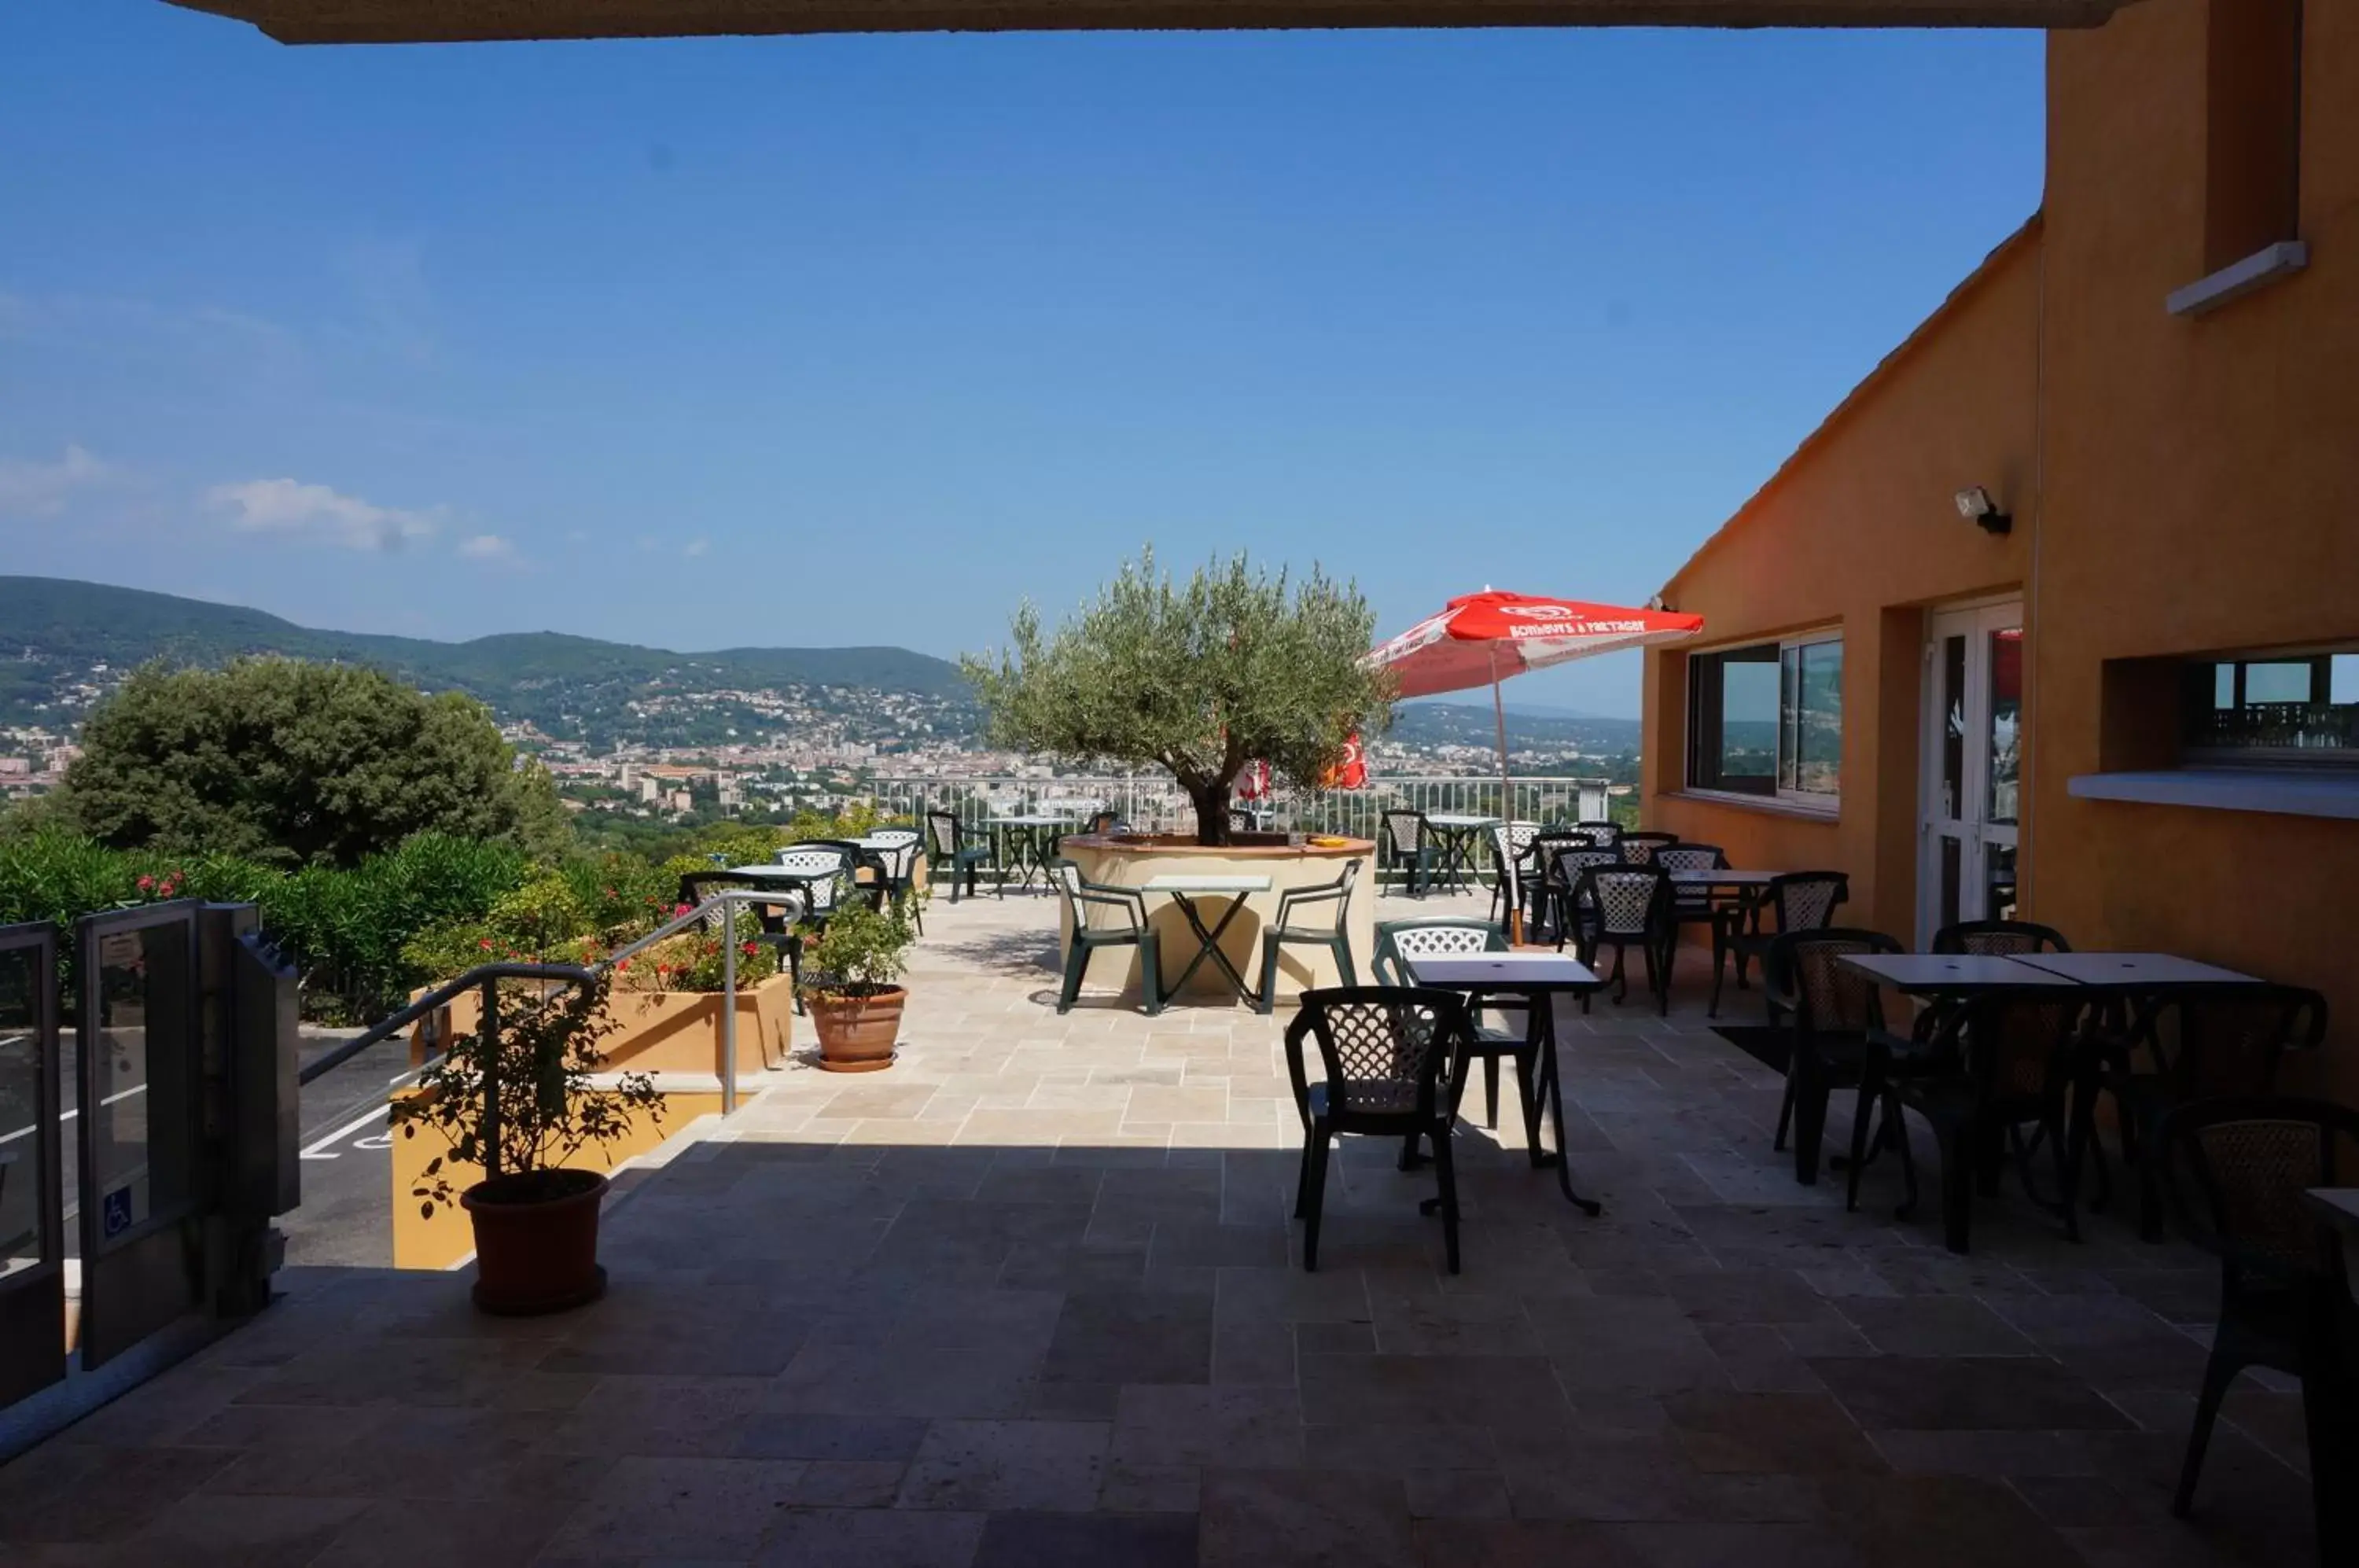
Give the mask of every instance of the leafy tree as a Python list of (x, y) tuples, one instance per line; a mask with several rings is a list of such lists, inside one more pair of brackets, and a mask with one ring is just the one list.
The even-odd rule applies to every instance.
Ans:
[(429, 696), (375, 670), (265, 657), (238, 659), (218, 671), (144, 666), (93, 710), (60, 796), (59, 810), (71, 824), (113, 847), (233, 855), (279, 866), (352, 866), (420, 832), (506, 842), (543, 857), (561, 854), (571, 831), (548, 774), (536, 765), (521, 769), (484, 705), (457, 692)]
[(1122, 570), (1079, 615), (1045, 637), (1037, 610), (1027, 603), (1014, 618), (1010, 648), (960, 661), (985, 710), (992, 742), (1084, 765), (1106, 760), (1169, 769), (1196, 808), (1200, 844), (1223, 844), (1232, 787), (1246, 764), (1259, 758), (1295, 782), (1310, 782), (1340, 760), (1352, 733), (1382, 728), (1390, 719), (1391, 678), (1361, 662), (1373, 639), (1375, 615), (1355, 585), (1329, 579), (1316, 568), (1299, 583), (1254, 570), (1244, 555), (1199, 569), (1183, 586), (1158, 570), (1151, 549)]

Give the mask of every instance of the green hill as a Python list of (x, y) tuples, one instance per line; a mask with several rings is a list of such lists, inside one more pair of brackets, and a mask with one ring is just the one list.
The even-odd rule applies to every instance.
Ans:
[(484, 701), (505, 719), (529, 721), (555, 735), (593, 739), (641, 738), (629, 706), (657, 699), (689, 701), (712, 692), (803, 691), (814, 709), (832, 713), (857, 713), (876, 694), (906, 696), (937, 728), (961, 732), (973, 722), (969, 693), (954, 664), (900, 648), (743, 648), (688, 653), (553, 633), (503, 634), (458, 643), (313, 629), (252, 609), (71, 580), (0, 575), (0, 725), (38, 724), (54, 728), (76, 723), (90, 700), (132, 668), (151, 659), (212, 666), (243, 654), (265, 653), (374, 665), (430, 690), (462, 690)]

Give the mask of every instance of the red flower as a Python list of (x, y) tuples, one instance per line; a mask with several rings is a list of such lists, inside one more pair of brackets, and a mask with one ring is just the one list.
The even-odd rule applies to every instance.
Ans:
[(743, 944), (742, 951), (746, 956), (754, 956), (757, 952), (757, 943), (752, 941), (747, 941)]
[(657, 968), (658, 975), (668, 975), (672, 972), (671, 965), (659, 964)]
[(494, 945), (490, 939), (485, 938), (479, 941), (479, 949), (487, 953), (492, 950)]
[(692, 905), (683, 901), (676, 904), (672, 911), (674, 916), (685, 915), (690, 911)]
[(612, 899), (617, 896), (615, 887), (608, 887), (603, 891), (603, 896), (607, 898)]
[(630, 967), (631, 962), (628, 958), (616, 962), (615, 968), (618, 973), (627, 972)]
[(143, 875), (137, 878), (136, 886), (138, 889), (143, 892), (152, 891), (156, 885), (156, 880), (151, 875)]

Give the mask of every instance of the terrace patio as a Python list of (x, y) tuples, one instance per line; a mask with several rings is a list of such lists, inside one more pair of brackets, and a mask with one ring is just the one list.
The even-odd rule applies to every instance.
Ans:
[[(1566, 1081), (1577, 1173), (1606, 1212), (1587, 1219), (1522, 1159), (1515, 1127), (1462, 1131), (1465, 1271), (1444, 1274), (1429, 1173), (1398, 1174), (1392, 1146), (1346, 1142), (1331, 1191), (1319, 1272), (1304, 1274), (1289, 1212), (1299, 1136), (1277, 1048), (1285, 1017), (1180, 1006), (1152, 1019), (1098, 997), (1058, 1017), (1052, 901), (991, 898), (929, 908), (898, 1067), (869, 1079), (793, 1069), (725, 1125), (631, 1179), (607, 1215), (607, 1299), (555, 1319), (495, 1321), (470, 1309), (466, 1275), (290, 1269), (287, 1298), (255, 1323), (0, 1472), (0, 1558), (34, 1563), (760, 1563), (901, 1568), (1070, 1564), (1858, 1564), (2289, 1563), (2311, 1559), (2299, 1399), (2282, 1380), (2240, 1382), (2213, 1443), (2192, 1522), (2168, 1513), (2217, 1286), (2211, 1262), (2101, 1216), (2075, 1247), (2017, 1192), (1982, 1208), (1972, 1258), (1944, 1252), (1933, 1214), (1895, 1223), (1896, 1173), (1871, 1171), (1862, 1213), (1846, 1215), (1839, 1181), (1803, 1189), (1769, 1145), (1780, 1080), (1706, 1025), (1692, 953), (1666, 1021), (1638, 1001), (1565, 1020)], [(1483, 911), (1477, 898), (1386, 899), (1381, 915)], [(1746, 996), (1723, 1021), (1758, 1018)]]

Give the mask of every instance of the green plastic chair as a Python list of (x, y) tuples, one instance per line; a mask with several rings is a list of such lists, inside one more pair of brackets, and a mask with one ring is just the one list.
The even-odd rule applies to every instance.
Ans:
[(947, 878), (951, 904), (960, 901), (962, 882), (967, 894), (974, 893), (978, 869), (998, 872), (997, 893), (1004, 898), (1006, 873), (995, 865), (992, 850), (987, 846), (969, 846), (965, 841), (963, 825), (953, 812), (935, 811), (926, 813), (929, 842), (929, 877)]
[(1082, 877), (1079, 866), (1067, 858), (1051, 862), (1049, 876), (1064, 900), (1071, 933), (1057, 1010), (1060, 1015), (1069, 1012), (1078, 996), (1091, 955), (1102, 948), (1133, 946), (1140, 950), (1145, 1008), (1147, 1016), (1158, 1015), (1163, 1006), (1158, 935), (1150, 927), (1144, 897), (1137, 888), (1092, 882)]
[[(1276, 916), (1263, 935), (1263, 963), (1257, 1010), (1266, 1016), (1274, 1011), (1278, 966), (1283, 944), (1289, 942), (1325, 945), (1333, 954), (1343, 986), (1356, 986), (1358, 980), (1349, 943), (1347, 923), (1350, 897), (1364, 863), (1356, 857), (1348, 861), (1342, 875), (1332, 883), (1283, 890)], [(1312, 905), (1324, 905), (1330, 915), (1325, 924), (1304, 927), (1294, 924), (1298, 912)]]
[(1421, 898), (1440, 866), (1440, 841), (1422, 811), (1399, 809), (1383, 812), (1380, 833), (1380, 866), (1388, 866), (1404, 872), (1406, 887), (1410, 897)]

